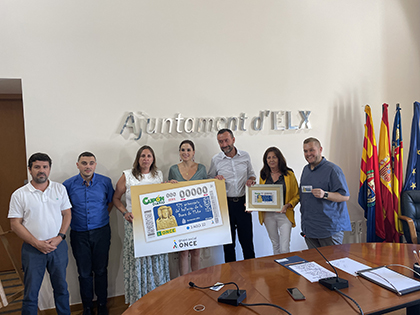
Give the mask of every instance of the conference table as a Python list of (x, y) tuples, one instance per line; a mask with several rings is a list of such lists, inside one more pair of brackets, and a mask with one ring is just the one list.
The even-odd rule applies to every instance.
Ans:
[[(136, 302), (125, 311), (123, 315), (146, 314), (169, 314), (173, 315), (198, 314), (286, 314), (283, 310), (268, 306), (234, 306), (216, 302), (218, 298), (226, 289), (235, 289), (235, 285), (226, 285), (218, 292), (207, 289), (203, 290), (189, 287), (190, 281), (201, 287), (213, 285), (217, 282), (236, 282), (241, 290), (246, 290), (246, 299), (242, 302), (247, 304), (262, 303), (270, 303), (278, 305), (286, 309), (292, 314), (318, 315), (333, 314), (360, 314), (359, 310), (355, 304), (337, 292), (330, 290), (316, 282), (312, 283), (301, 276), (278, 264), (273, 260), (296, 255), (308, 261), (314, 261), (325, 268), (332, 269), (314, 248), (285, 254), (264, 257), (212, 266), (176, 278), (148, 293)], [(407, 308), (407, 314), (420, 314), (420, 291), (400, 296), (361, 277), (356, 277), (338, 269), (339, 277), (349, 280), (349, 288), (340, 290), (357, 301), (365, 314), (382, 314), (402, 308)], [(413, 250), (420, 250), (420, 245), (392, 243), (357, 243), (323, 247), (319, 249), (330, 260), (347, 257), (371, 267), (376, 267), (391, 264), (401, 264), (412, 268), (414, 261)], [(296, 287), (306, 296), (306, 300), (300, 301), (294, 301), (285, 289)], [(390, 267), (390, 268), (414, 279), (412, 272), (401, 267)], [(199, 313), (193, 308), (198, 305), (202, 305), (206, 308)]]

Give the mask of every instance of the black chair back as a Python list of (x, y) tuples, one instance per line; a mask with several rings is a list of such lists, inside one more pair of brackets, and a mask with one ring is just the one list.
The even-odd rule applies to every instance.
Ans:
[[(401, 214), (410, 218), (413, 220), (417, 234), (417, 238), (419, 239), (420, 233), (420, 190), (410, 190), (408, 191), (404, 191), (401, 196)], [(404, 235), (408, 243), (412, 243), (412, 241), (409, 230), (408, 223), (402, 220)]]

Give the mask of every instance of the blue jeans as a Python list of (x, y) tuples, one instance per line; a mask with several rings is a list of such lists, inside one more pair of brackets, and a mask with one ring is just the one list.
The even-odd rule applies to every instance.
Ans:
[(65, 240), (58, 245), (56, 250), (48, 254), (44, 254), (29, 244), (23, 242), (21, 253), (24, 276), (24, 295), (22, 307), (22, 315), (36, 315), (38, 311), (38, 298), (39, 292), (45, 273), (45, 268), (49, 272), (51, 284), (52, 285), (57, 314), (62, 315), (70, 315), (69, 296), (66, 279), (66, 270), (68, 263), (68, 246)]
[(88, 307), (92, 307), (93, 294), (94, 288), (97, 296), (97, 300), (100, 305), (106, 305), (107, 301), (107, 288), (108, 284), (107, 279), (107, 272), (111, 233), (109, 223), (103, 227), (93, 230), (80, 232), (71, 230), (70, 235), (71, 241), (71, 245), (78, 269), (80, 290), (81, 297), (84, 308)]

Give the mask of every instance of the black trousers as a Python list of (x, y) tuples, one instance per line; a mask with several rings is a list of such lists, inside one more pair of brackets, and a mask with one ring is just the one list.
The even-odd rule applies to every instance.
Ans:
[(224, 245), (225, 262), (229, 262), (236, 261), (235, 245), (236, 241), (236, 229), (238, 232), (238, 238), (242, 248), (244, 259), (248, 259), (255, 258), (255, 255), (253, 241), (253, 236), (252, 217), (251, 213), (245, 212), (245, 196), (241, 197), (235, 198), (228, 197), (228, 204), (230, 224), (232, 239), (232, 244), (228, 244)]
[(108, 283), (107, 278), (108, 256), (110, 245), (111, 232), (109, 224), (101, 228), (83, 232), (79, 232), (71, 230), (70, 234), (71, 240), (71, 245), (76, 262), (79, 275), (80, 292), (82, 300), (83, 307), (92, 307), (93, 294), (94, 290), (97, 296), (97, 302), (101, 305), (106, 305), (107, 301), (107, 291)]

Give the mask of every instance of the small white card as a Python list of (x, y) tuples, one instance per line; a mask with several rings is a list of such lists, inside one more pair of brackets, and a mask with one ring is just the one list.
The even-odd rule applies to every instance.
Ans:
[(213, 286), (209, 288), (214, 291), (218, 291), (225, 285), (222, 283), (218, 282)]
[(301, 186), (301, 189), (302, 193), (311, 193), (312, 189), (312, 186), (308, 185), (309, 186)]

